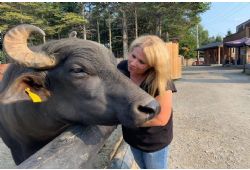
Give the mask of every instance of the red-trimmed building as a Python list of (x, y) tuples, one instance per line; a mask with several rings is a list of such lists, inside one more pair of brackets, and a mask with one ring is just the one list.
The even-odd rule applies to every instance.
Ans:
[(196, 49), (199, 53), (199, 51), (203, 51), (204, 53), (204, 58), (205, 64), (227, 64), (238, 65), (242, 65), (244, 70), (247, 74), (250, 74), (250, 18), (249, 20), (241, 24), (236, 27), (236, 33), (230, 35), (225, 37), (222, 42), (217, 42), (208, 44), (197, 49)]
[[(233, 34), (225, 37), (223, 40), (224, 46), (224, 52), (227, 57), (232, 57), (235, 59), (235, 64), (242, 65), (243, 65), (244, 69), (245, 72), (249, 74), (250, 74), (250, 18), (249, 20), (241, 24), (236, 27), (236, 33)], [(232, 56), (232, 53), (234, 50), (235, 54)]]

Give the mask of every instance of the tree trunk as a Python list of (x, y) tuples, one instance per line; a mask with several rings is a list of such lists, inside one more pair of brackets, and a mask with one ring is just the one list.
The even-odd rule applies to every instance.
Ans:
[[(81, 4), (81, 9), (82, 7), (81, 12), (81, 14), (84, 19), (85, 17), (85, 5), (82, 1)], [(86, 26), (84, 23), (83, 28), (83, 35), (85, 41), (87, 39), (86, 30)]]
[(99, 23), (99, 19), (97, 19), (97, 33), (98, 43), (100, 43), (100, 33), (99, 26), (100, 28)]
[(128, 51), (128, 42), (127, 27), (127, 21), (126, 14), (124, 10), (122, 10), (122, 17), (123, 15), (122, 22), (123, 38), (123, 55), (124, 59), (127, 59)]
[(159, 37), (163, 36), (162, 35), (162, 19), (161, 18), (163, 17), (159, 17)]
[(161, 37), (162, 31), (162, 27), (161, 16), (157, 16), (156, 30), (156, 36), (157, 34), (160, 38)]
[(138, 27), (137, 14), (137, 9), (135, 6), (134, 16), (135, 14), (135, 38), (138, 38)]
[(170, 33), (166, 32), (166, 41), (169, 42), (169, 34)]
[[(19, 9), (21, 13), (22, 16), (23, 14), (22, 9), (20, 5), (19, 8)], [(23, 21), (21, 17), (20, 23), (23, 24)]]
[(155, 34), (158, 35), (158, 21), (156, 21), (155, 28)]
[(112, 35), (111, 28), (112, 30), (111, 25), (111, 21), (110, 12), (109, 15), (108, 21), (109, 35), (109, 47), (112, 52)]
[(84, 24), (83, 27), (83, 34), (84, 40), (87, 40), (86, 30), (86, 26)]

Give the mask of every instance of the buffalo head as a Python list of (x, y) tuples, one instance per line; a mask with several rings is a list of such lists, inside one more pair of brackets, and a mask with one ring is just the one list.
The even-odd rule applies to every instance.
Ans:
[[(79, 123), (85, 125), (91, 125), (95, 124), (104, 125), (111, 125), (122, 124), (129, 127), (135, 127), (139, 126), (159, 112), (160, 106), (156, 100), (138, 87), (117, 70), (115, 60), (111, 52), (102, 45), (92, 41), (78, 39), (74, 37), (65, 39), (51, 41), (38, 46), (28, 47), (27, 40), (31, 33), (40, 33), (44, 38), (45, 34), (41, 29), (32, 25), (20, 25), (7, 32), (4, 38), (4, 48), (9, 57), (13, 59), (15, 63), (10, 66), (6, 72), (0, 86), (0, 132), (5, 142), (10, 140), (14, 141), (18, 141), (20, 145), (28, 145), (33, 141), (38, 142), (50, 140), (69, 125), (73, 123)], [(32, 101), (32, 97), (27, 93), (27, 89), (33, 94), (38, 96), (42, 101), (36, 102)]]

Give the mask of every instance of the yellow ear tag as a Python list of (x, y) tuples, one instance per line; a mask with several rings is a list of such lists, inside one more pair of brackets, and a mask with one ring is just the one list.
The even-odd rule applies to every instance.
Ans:
[(33, 102), (34, 103), (42, 102), (42, 100), (39, 95), (35, 93), (30, 91), (30, 88), (26, 88), (25, 91), (29, 96)]

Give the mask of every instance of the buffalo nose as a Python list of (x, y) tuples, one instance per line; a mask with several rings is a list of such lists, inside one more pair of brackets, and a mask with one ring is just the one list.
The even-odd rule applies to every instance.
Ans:
[(154, 100), (152, 101), (146, 105), (145, 106), (141, 106), (141, 105), (138, 107), (139, 111), (143, 112), (147, 114), (149, 114), (148, 117), (148, 119), (150, 119), (156, 115), (156, 114), (160, 113), (161, 108), (159, 104), (156, 100)]

